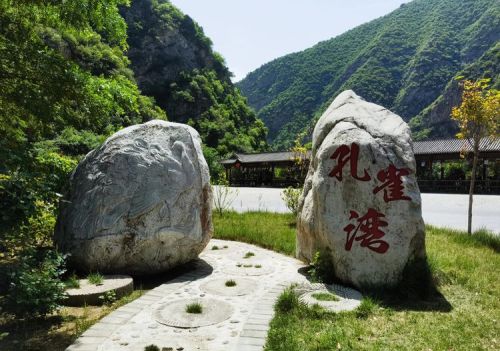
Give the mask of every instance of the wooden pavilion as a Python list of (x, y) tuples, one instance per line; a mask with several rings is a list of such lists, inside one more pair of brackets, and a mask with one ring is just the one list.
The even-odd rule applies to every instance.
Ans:
[[(469, 188), (472, 158), (472, 154), (468, 153), (466, 159), (461, 156), (462, 152), (472, 150), (467, 141), (455, 139), (434, 140), (414, 142), (414, 151), (417, 164), (417, 176), (421, 192), (458, 193), (467, 193)], [(291, 152), (269, 152), (253, 154), (235, 154), (229, 159), (220, 162), (225, 168), (227, 178), (231, 186), (264, 187), (299, 187), (303, 184), (307, 171), (310, 156), (310, 152), (304, 155)], [(479, 168), (476, 177), (476, 194), (500, 194), (500, 138), (495, 139), (485, 139), (481, 141), (480, 150)]]

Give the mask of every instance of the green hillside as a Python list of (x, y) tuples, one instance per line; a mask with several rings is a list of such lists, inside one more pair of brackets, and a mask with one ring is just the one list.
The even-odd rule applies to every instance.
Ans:
[(253, 151), (265, 148), (266, 130), (262, 121), (258, 120), (255, 113), (248, 105), (245, 99), (230, 81), (230, 74), (221, 56), (212, 50), (212, 43), (204, 34), (202, 29), (188, 16), (184, 14), (167, 0), (134, 0), (130, 7), (123, 8), (122, 12), (128, 25), (128, 40), (129, 46), (128, 55), (139, 86), (144, 94), (154, 97), (157, 102), (167, 113), (170, 120), (189, 124), (199, 131), (205, 144), (207, 153), (225, 156), (236, 151)]
[[(238, 84), (245, 96), (269, 129), (269, 138), (276, 148), (288, 147), (299, 131), (309, 128), (333, 98), (345, 89), (352, 89), (369, 101), (381, 104), (401, 115), (406, 121), (410, 121), (416, 137), (421, 138), (454, 135), (456, 126), (449, 120), (450, 102), (456, 100), (457, 89), (453, 90), (453, 78), (460, 74), (468, 74), (473, 78), (486, 75), (496, 80), (498, 76), (498, 50), (495, 46), (500, 38), (500, 3), (496, 0), (414, 0), (389, 14), (301, 52), (288, 55), (270, 62), (250, 74)], [(477, 67), (490, 67), (485, 72)], [(442, 96), (447, 90), (448, 96)]]
[(259, 150), (266, 147), (266, 128), (230, 81), (230, 74), (220, 56), (212, 51), (211, 43), (197, 24), (165, 0), (134, 0), (129, 9), (129, 0), (0, 0), (0, 252), (9, 240), (35, 242), (51, 237), (60, 194), (65, 192), (69, 174), (83, 156), (121, 128), (153, 119), (166, 119), (189, 123), (199, 131), (205, 144), (204, 153), (215, 176), (219, 168), (218, 159), (232, 152)]

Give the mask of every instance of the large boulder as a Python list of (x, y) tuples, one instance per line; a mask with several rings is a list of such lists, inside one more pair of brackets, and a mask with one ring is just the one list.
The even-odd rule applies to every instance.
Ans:
[(410, 131), (406, 123), (398, 116), (383, 107), (365, 101), (352, 91), (345, 91), (337, 97), (317, 123), (313, 135), (313, 145), (311, 161), (299, 206), (297, 245), (297, 256), (311, 262), (316, 252), (329, 253), (324, 257), (331, 257), (336, 277), (346, 283), (358, 287), (396, 285), (406, 265), (416, 259), (425, 258), (425, 234), (421, 211), (421, 198), (416, 178), (416, 167)]
[(194, 129), (185, 125), (162, 121), (152, 121), (147, 123), (126, 128), (111, 136), (102, 146), (88, 154), (80, 163), (72, 175), (67, 196), (62, 200), (54, 239), (61, 251), (71, 253), (71, 259), (80, 269), (110, 273), (145, 274), (157, 273), (194, 259), (205, 248), (213, 233), (211, 218), (212, 195), (208, 168), (202, 153), (200, 137)]

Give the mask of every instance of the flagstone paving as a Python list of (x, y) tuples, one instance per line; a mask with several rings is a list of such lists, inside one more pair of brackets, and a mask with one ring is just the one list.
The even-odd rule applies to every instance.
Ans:
[[(270, 322), (274, 314), (273, 306), (282, 291), (293, 283), (316, 290), (317, 284), (311, 285), (299, 271), (303, 266), (302, 262), (286, 256), (248, 244), (228, 241), (212, 240), (195, 264), (195, 269), (155, 288), (134, 301), (114, 311), (89, 329), (66, 350), (69, 351), (143, 351), (145, 346), (153, 344), (166, 351), (189, 351), (193, 350), (212, 351), (247, 351), (262, 350), (265, 343)], [(197, 301), (203, 306), (203, 314), (187, 314), (184, 306)], [(234, 280), (237, 286), (231, 287), (225, 286), (227, 280)]]

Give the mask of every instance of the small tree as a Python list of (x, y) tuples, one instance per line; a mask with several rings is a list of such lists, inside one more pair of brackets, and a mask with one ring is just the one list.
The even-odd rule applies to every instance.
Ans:
[(230, 187), (229, 182), (226, 177), (224, 172), (220, 172), (218, 183), (213, 187), (214, 191), (214, 196), (213, 198), (215, 211), (219, 213), (220, 216), (223, 216), (224, 211), (227, 211), (231, 206), (233, 202), (239, 194), (239, 190)]
[(467, 80), (462, 83), (463, 87), (462, 101), (460, 106), (454, 107), (451, 114), (452, 118), (458, 122), (461, 131), (456, 135), (460, 139), (465, 139), (472, 149), (473, 159), (471, 179), (469, 193), (468, 224), (468, 233), (472, 234), (472, 213), (473, 197), (477, 166), (479, 155), (480, 142), (486, 138), (498, 137), (500, 129), (500, 91), (493, 89), (488, 89), (489, 79), (483, 79), (475, 82)]

